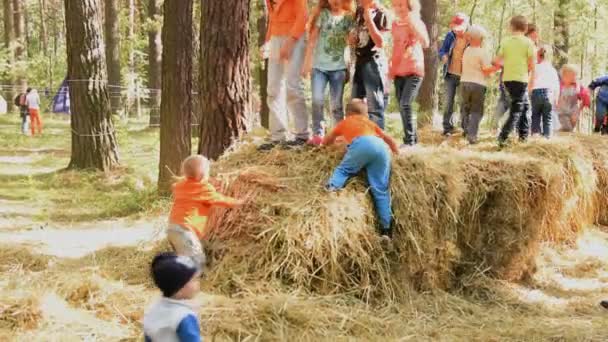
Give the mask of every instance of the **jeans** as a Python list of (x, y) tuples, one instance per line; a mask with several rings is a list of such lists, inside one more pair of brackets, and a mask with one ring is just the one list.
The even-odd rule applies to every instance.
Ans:
[(366, 172), (368, 181), (375, 205), (381, 228), (384, 231), (390, 231), (392, 220), (391, 198), (390, 193), (389, 184), (391, 168), (391, 155), (388, 147), (382, 139), (374, 136), (362, 136), (355, 139), (349, 146), (345, 156), (340, 164), (335, 170), (328, 183), (329, 187), (337, 190), (342, 189), (350, 178), (355, 176), (364, 168)]
[(608, 120), (608, 103), (604, 102), (598, 98), (596, 101), (596, 115), (594, 131), (597, 133), (608, 134), (608, 122), (605, 120)]
[[(532, 134), (543, 134), (543, 137), (550, 138), (552, 134), (552, 106), (549, 98), (547, 89), (534, 89), (531, 97), (532, 113)], [(541, 121), (542, 123), (542, 129), (541, 126)]]
[(507, 120), (503, 126), (498, 138), (501, 143), (507, 140), (511, 132), (517, 127), (520, 139), (524, 140), (527, 139), (529, 126), (526, 111), (526, 99), (527, 83), (514, 81), (508, 81), (504, 83), (511, 101), (509, 116)]
[(29, 113), (26, 114), (22, 113), (21, 114), (21, 130), (22, 134), (28, 134), (28, 119)]
[(486, 93), (486, 87), (482, 85), (474, 83), (465, 82), (461, 84), (461, 112), (463, 129), (469, 142), (472, 143), (476, 143), (478, 138), (479, 125), (480, 125), (484, 112), (484, 108)]
[(445, 77), (446, 98), (445, 99), (445, 110), (443, 118), (443, 127), (444, 133), (450, 133), (454, 130), (453, 119), (453, 115), (455, 100), (456, 93), (458, 88), (460, 84), (460, 76), (448, 73), (447, 73)]
[(301, 74), (301, 66), (304, 62), (305, 42), (304, 36), (297, 41), (292, 51), (290, 59), (286, 62), (281, 61), (279, 56), (281, 47), (288, 37), (284, 36), (273, 36), (270, 41), (270, 56), (268, 66), (268, 96), (267, 100), (270, 113), (270, 118), (269, 122), (272, 141), (284, 141), (288, 139), (289, 127), (289, 120), (287, 112), (294, 116), (296, 137), (302, 139), (309, 139), (309, 121), (305, 97), (303, 80)]
[(312, 73), (311, 84), (312, 90), (313, 134), (322, 136), (325, 132), (322, 123), (324, 120), (324, 103), (326, 86), (329, 84), (330, 90), (330, 98), (331, 108), (334, 120), (334, 125), (344, 119), (343, 98), (346, 75), (347, 70), (325, 71), (313, 68)]
[(495, 119), (494, 128), (498, 128), (500, 124), (500, 122), (503, 117), (509, 110), (510, 103), (508, 97), (506, 90), (503, 85), (499, 90), (499, 98), (496, 106), (494, 116), (495, 114)]
[(369, 118), (378, 125), (381, 129), (385, 129), (385, 121), (384, 114), (388, 101), (388, 94), (385, 90), (387, 73), (384, 58), (380, 55), (365, 63), (357, 64), (356, 63), (352, 86), (352, 98), (367, 99), (368, 111)]
[(402, 121), (404, 133), (404, 144), (409, 145), (415, 145), (417, 142), (417, 116), (412, 107), (414, 99), (416, 99), (422, 83), (422, 78), (417, 76), (409, 76), (405, 77), (396, 77), (394, 81), (396, 91), (396, 95), (399, 102), (400, 113)]

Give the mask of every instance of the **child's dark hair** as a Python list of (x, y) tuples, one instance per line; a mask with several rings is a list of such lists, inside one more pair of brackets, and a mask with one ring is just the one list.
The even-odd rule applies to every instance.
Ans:
[(346, 111), (348, 115), (363, 115), (367, 116), (368, 112), (367, 106), (363, 100), (359, 99), (353, 99), (347, 104)]
[(513, 31), (518, 32), (526, 33), (528, 29), (528, 22), (526, 18), (523, 16), (519, 15), (513, 17), (510, 22), (510, 25), (513, 30)]
[(536, 24), (532, 23), (530, 23), (527, 25), (527, 29), (525, 35), (528, 36), (536, 32), (537, 32), (537, 28)]
[(544, 61), (551, 58), (551, 52), (552, 54), (551, 48), (552, 50), (551, 46), (547, 45), (541, 45), (543, 46), (539, 47), (537, 54), (538, 60), (539, 62)]

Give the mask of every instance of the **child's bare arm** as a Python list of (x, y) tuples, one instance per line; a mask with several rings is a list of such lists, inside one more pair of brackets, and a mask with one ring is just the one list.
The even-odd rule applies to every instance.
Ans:
[(535, 74), (536, 70), (536, 62), (534, 57), (529, 57), (528, 62), (529, 77), (528, 88), (529, 90), (533, 89), (534, 85)]
[(419, 17), (415, 16), (416, 17), (410, 16), (410, 20), (411, 26), (416, 36), (417, 40), (421, 43), (423, 48), (428, 48), (430, 45), (430, 40), (428, 32), (426, 26), (422, 20)]
[(338, 136), (334, 133), (336, 132), (332, 132), (330, 133), (324, 137), (322, 144), (326, 146), (331, 145), (334, 143)]
[(380, 31), (376, 26), (371, 15), (369, 8), (364, 8), (364, 13), (363, 13), (365, 24), (368, 30), (370, 36), (375, 45), (379, 48), (384, 48), (384, 39)]
[(301, 72), (302, 76), (306, 77), (310, 74), (312, 67), (312, 62), (314, 49), (317, 43), (318, 38), (320, 29), (316, 26), (311, 29), (311, 34), (306, 47), (305, 60)]
[(389, 147), (394, 154), (398, 154), (399, 152), (399, 148), (397, 143), (393, 138), (382, 131), (380, 130), (381, 131), (377, 132), (380, 136), (385, 142)]

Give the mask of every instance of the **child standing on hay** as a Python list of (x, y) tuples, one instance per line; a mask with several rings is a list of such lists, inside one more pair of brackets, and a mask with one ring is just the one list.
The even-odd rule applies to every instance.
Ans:
[(551, 63), (551, 58), (550, 56), (551, 46), (541, 46), (538, 51), (537, 56), (538, 60), (534, 80), (532, 86), (531, 100), (532, 108), (532, 133), (533, 135), (542, 133), (545, 138), (550, 138), (553, 130), (552, 125), (552, 114), (554, 105), (559, 97), (560, 88), (559, 77), (557, 72)]
[(560, 96), (557, 105), (557, 112), (562, 132), (573, 132), (577, 124), (580, 115), (583, 109), (590, 106), (590, 95), (587, 89), (578, 82), (578, 71), (576, 66), (569, 64), (565, 64), (561, 70), (561, 81)]
[(608, 135), (608, 75), (605, 75), (596, 79), (589, 85), (589, 89), (594, 92), (596, 88), (600, 88), (596, 98), (596, 116), (595, 120), (594, 133), (600, 133), (603, 135)]
[(533, 41), (524, 35), (528, 28), (528, 23), (526, 18), (522, 16), (514, 16), (510, 22), (510, 28), (512, 35), (503, 40), (501, 44), (496, 58), (494, 62), (496, 66), (503, 65), (503, 81), (511, 102), (509, 116), (500, 133), (498, 139), (498, 143), (500, 147), (505, 146), (507, 139), (515, 127), (517, 127), (520, 140), (527, 141), (529, 127), (526, 112), (526, 100), (528, 84), (534, 76), (536, 58), (535, 47)]
[(484, 28), (478, 25), (472, 25), (468, 31), (469, 47), (464, 51), (461, 84), (461, 96), (462, 124), (464, 133), (470, 144), (476, 144), (478, 140), (478, 132), (480, 123), (483, 116), (485, 103), (487, 78), (499, 69), (491, 65), (491, 56), (482, 45), (487, 34)]
[(394, 80), (396, 94), (399, 104), (404, 133), (403, 143), (408, 146), (417, 145), (417, 117), (413, 109), (413, 103), (418, 94), (425, 73), (423, 48), (427, 48), (430, 42), (428, 33), (425, 25), (420, 18), (420, 2), (416, 0), (393, 0), (393, 7), (398, 18), (392, 25), (393, 47), (389, 70), (389, 78)]
[(385, 44), (384, 33), (388, 31), (388, 18), (385, 10), (378, 5), (375, 0), (359, 0), (355, 15), (355, 29), (349, 34), (349, 43), (355, 50), (356, 60), (352, 83), (352, 98), (367, 100), (369, 118), (384, 130), (385, 121), (384, 114), (388, 101), (388, 89), (387, 82), (388, 66), (383, 48)]
[(205, 236), (205, 230), (208, 216), (212, 207), (217, 206), (222, 207), (233, 208), (242, 204), (242, 202), (218, 193), (208, 181), (210, 169), (210, 162), (203, 156), (197, 155), (186, 158), (182, 164), (182, 174), (184, 178), (173, 185), (173, 195), (174, 201), (169, 220), (169, 227), (167, 231), (168, 240), (178, 255), (192, 256), (200, 260), (203, 265), (206, 259), (200, 240)]
[(343, 137), (349, 145), (345, 156), (340, 164), (334, 171), (327, 185), (328, 191), (336, 191), (344, 188), (348, 180), (358, 174), (361, 170), (365, 169), (379, 219), (382, 235), (391, 238), (392, 213), (389, 181), (391, 169), (391, 157), (389, 149), (398, 155), (399, 151), (397, 143), (382, 131), (379, 126), (370, 120), (367, 115), (367, 107), (362, 100), (355, 99), (351, 101), (347, 107), (347, 117), (335, 127), (333, 131), (324, 139), (323, 145), (332, 145), (338, 137)]
[(353, 1), (335, 0), (321, 0), (318, 5), (319, 10), (318, 15), (316, 11), (310, 26), (310, 37), (307, 45), (305, 61), (302, 71), (304, 77), (311, 76), (313, 131), (313, 136), (307, 143), (314, 145), (320, 145), (325, 132), (323, 127), (324, 115), (325, 89), (329, 83), (331, 108), (334, 119), (334, 125), (344, 119), (343, 100), (343, 95), (348, 72), (345, 57), (345, 52), (347, 45), (347, 35), (354, 26), (354, 18), (350, 11)]
[(199, 323), (193, 306), (189, 301), (194, 298), (200, 290), (200, 278), (202, 270), (200, 264), (193, 258), (185, 256), (178, 256), (172, 253), (163, 253), (156, 256), (151, 265), (151, 272), (155, 285), (161, 290), (163, 297), (149, 308), (144, 315), (143, 328), (146, 342), (166, 341), (197, 342), (201, 341)]
[(465, 34), (468, 28), (469, 23), (469, 19), (467, 15), (462, 13), (456, 13), (450, 22), (450, 30), (446, 35), (441, 48), (439, 50), (439, 57), (443, 64), (443, 72), (446, 98), (445, 99), (445, 110), (443, 118), (443, 136), (449, 136), (454, 132), (453, 115), (456, 94), (460, 83), (462, 71), (462, 58), (467, 45), (467, 40)]

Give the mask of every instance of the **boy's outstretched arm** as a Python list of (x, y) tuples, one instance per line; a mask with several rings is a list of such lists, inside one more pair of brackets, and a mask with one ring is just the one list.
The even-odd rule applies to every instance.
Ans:
[(230, 208), (237, 207), (243, 205), (243, 201), (224, 195), (218, 192), (211, 184), (207, 184), (207, 193), (203, 196), (199, 197), (198, 200), (212, 206), (216, 206)]
[(323, 145), (327, 146), (328, 145), (332, 145), (335, 141), (338, 136), (335, 132), (335, 130), (333, 131), (324, 137), (322, 144)]

